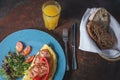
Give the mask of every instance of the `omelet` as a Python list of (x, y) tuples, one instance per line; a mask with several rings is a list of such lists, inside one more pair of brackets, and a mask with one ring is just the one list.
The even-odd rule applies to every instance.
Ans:
[[(34, 67), (40, 67), (35, 65), (40, 63), (39, 59), (42, 57), (46, 57), (48, 59), (49, 65), (49, 72), (47, 80), (52, 80), (55, 74), (57, 66), (57, 59), (56, 54), (51, 47), (46, 44), (43, 45), (43, 46), (38, 53), (37, 53), (30, 66), (28, 69), (28, 70), (25, 71), (25, 74), (22, 80), (33, 80), (33, 76), (34, 78), (38, 73), (40, 74), (43, 74), (41, 73), (39, 73), (41, 71), (42, 72), (42, 71), (38, 68), (36, 68)], [(32, 71), (33, 66), (34, 68), (33, 70)], [(34, 70), (36, 69), (36, 71)], [(40, 70), (37, 70), (38, 69)]]

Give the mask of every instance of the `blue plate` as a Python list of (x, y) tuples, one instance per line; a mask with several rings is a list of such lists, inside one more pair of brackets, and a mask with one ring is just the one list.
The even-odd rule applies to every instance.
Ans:
[[(64, 52), (62, 48), (58, 42), (50, 35), (42, 31), (33, 29), (24, 29), (26, 30), (21, 30), (13, 33), (6, 37), (0, 44), (0, 67), (1, 69), (2, 61), (8, 53), (8, 51), (10, 51), (14, 52), (15, 50), (16, 43), (19, 41), (22, 41), (27, 47), (27, 45), (31, 45), (32, 48), (31, 55), (36, 54), (41, 48), (44, 44), (46, 44), (50, 45), (55, 52), (56, 53), (58, 62), (57, 63), (57, 68), (54, 78), (54, 80), (62, 80), (65, 73), (66, 63)], [(0, 80), (4, 80), (6, 79), (3, 79), (1, 75), (0, 76)], [(17, 80), (19, 80), (23, 79), (21, 78), (19, 79)]]

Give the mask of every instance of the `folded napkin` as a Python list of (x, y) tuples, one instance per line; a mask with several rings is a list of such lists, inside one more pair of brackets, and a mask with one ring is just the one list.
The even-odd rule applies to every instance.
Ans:
[(91, 38), (88, 33), (86, 29), (86, 25), (89, 17), (90, 17), (91, 14), (95, 12), (97, 8), (90, 8), (92, 9), (88, 8), (82, 18), (80, 25), (80, 38), (79, 49), (86, 51), (87, 51), (100, 54), (103, 53), (104, 53), (106, 57), (113, 58), (120, 56), (120, 25), (110, 13), (109, 12), (110, 18), (110, 28), (114, 33), (116, 37), (117, 41), (117, 42), (113, 48), (113, 49), (100, 50), (97, 46), (96, 44)]

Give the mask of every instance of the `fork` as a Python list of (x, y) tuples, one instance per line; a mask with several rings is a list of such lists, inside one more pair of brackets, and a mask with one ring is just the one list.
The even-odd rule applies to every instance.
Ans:
[(68, 57), (67, 48), (68, 36), (68, 29), (64, 28), (66, 29), (63, 29), (63, 32), (62, 37), (65, 44), (65, 51), (66, 61), (67, 67), (66, 65), (66, 70), (69, 71), (69, 64)]

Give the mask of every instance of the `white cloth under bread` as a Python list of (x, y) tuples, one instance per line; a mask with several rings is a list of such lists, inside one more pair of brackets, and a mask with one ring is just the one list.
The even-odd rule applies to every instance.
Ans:
[(90, 17), (91, 14), (96, 13), (94, 12), (98, 9), (96, 8), (90, 8), (92, 9), (88, 8), (82, 18), (80, 25), (80, 38), (79, 49), (84, 50), (82, 51), (87, 51), (95, 53), (100, 53), (98, 54), (103, 53), (108, 57), (113, 58), (114, 58), (120, 55), (120, 25), (113, 16), (109, 13), (110, 17), (110, 28), (113, 32), (115, 35), (117, 39), (117, 43), (114, 47), (114, 49), (100, 50), (95, 43), (90, 37), (86, 29), (86, 25), (89, 17)]

